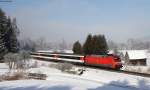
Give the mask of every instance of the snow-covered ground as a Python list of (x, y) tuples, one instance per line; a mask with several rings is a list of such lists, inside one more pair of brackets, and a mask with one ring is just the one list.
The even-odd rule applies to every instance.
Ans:
[(130, 66), (124, 65), (122, 69), (122, 70), (129, 71), (142, 73), (146, 73), (150, 74), (150, 66)]
[(0, 63), (0, 75), (3, 74), (7, 73), (8, 71), (8, 65), (7, 65), (4, 63)]
[[(32, 68), (28, 70), (29, 72), (40, 73), (46, 74), (48, 76), (46, 80), (26, 80), (8, 81), (0, 82), (0, 90), (150, 90), (150, 78), (143, 77), (139, 76), (130, 75), (121, 73), (111, 72), (103, 70), (98, 70), (94, 69), (86, 68), (86, 71), (81, 75), (75, 75), (61, 72), (60, 70), (53, 68), (48, 67), (50, 63), (48, 62), (42, 61), (38, 61), (38, 63), (40, 63), (38, 68)], [(0, 68), (0, 72), (2, 70), (3, 68)], [(3, 66), (5, 66), (4, 64)], [(0, 66), (1, 67), (1, 64)]]

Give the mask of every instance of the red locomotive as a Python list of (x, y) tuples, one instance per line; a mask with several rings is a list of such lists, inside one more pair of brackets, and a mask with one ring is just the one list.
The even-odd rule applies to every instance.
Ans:
[(107, 54), (109, 55), (91, 55), (85, 56), (84, 63), (86, 64), (99, 66), (104, 67), (108, 67), (114, 69), (119, 69), (123, 66), (122, 65), (121, 61), (119, 57), (112, 54)]
[(63, 53), (65, 54), (59, 53), (49, 53), (40, 52), (36, 53), (31, 53), (32, 57), (37, 58), (41, 58), (49, 60), (61, 61), (65, 61), (75, 63), (81, 63), (89, 65), (99, 66), (104, 67), (108, 67), (114, 69), (119, 69), (123, 66), (122, 65), (120, 58), (117, 56), (112, 54), (98, 55), (85, 55), (87, 56), (81, 55), (67, 54)]

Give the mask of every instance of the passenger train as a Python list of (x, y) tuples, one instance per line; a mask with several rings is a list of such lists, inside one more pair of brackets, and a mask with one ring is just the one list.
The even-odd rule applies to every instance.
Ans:
[(34, 53), (31, 53), (31, 56), (34, 58), (38, 58), (50, 60), (57, 61), (62, 61), (74, 63), (78, 63), (83, 64), (95, 66), (106, 67), (114, 69), (120, 69), (122, 66), (121, 60), (120, 60), (119, 56), (117, 56), (113, 54), (97, 55), (78, 55), (63, 53), (54, 53), (50, 52), (52, 53), (44, 52), (38, 52)]

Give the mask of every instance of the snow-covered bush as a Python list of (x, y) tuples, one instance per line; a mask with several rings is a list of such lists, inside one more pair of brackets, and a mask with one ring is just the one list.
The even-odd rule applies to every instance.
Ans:
[(57, 68), (62, 71), (66, 71), (72, 69), (73, 65), (69, 63), (60, 63)]
[(53, 68), (59, 69), (59, 64), (49, 64), (48, 67)]
[(11, 77), (10, 75), (10, 79), (15, 80), (17, 80), (25, 78), (25, 76), (24, 72), (15, 72)]
[(32, 64), (31, 68), (37, 68), (38, 66), (38, 62), (36, 61)]

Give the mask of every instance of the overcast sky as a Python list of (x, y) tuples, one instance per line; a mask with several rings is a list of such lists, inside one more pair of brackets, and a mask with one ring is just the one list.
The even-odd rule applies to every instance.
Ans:
[(25, 38), (29, 37), (35, 39), (42, 37), (51, 42), (59, 41), (63, 39), (69, 42), (73, 42), (77, 40), (84, 41), (86, 37), (89, 33), (96, 34), (103, 34), (105, 35), (107, 39), (109, 39), (113, 40), (117, 42), (123, 42), (130, 38), (138, 38), (149, 37), (150, 35), (150, 0), (12, 0), (12, 2), (0, 2), (0, 8), (2, 8), (6, 13), (8, 15), (12, 17), (16, 17), (18, 25), (19, 28), (21, 33), (20, 37)]

